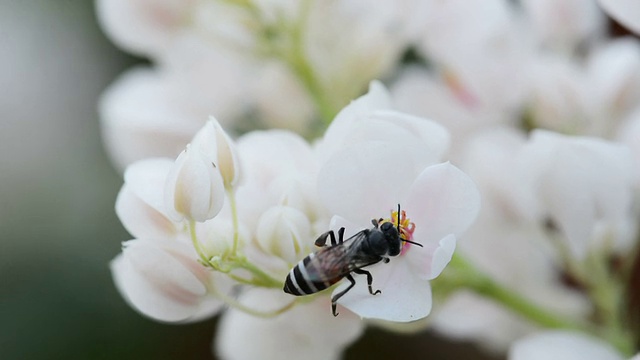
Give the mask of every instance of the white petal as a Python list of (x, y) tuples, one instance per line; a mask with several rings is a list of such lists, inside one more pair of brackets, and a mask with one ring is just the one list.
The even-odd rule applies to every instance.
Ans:
[(153, 207), (139, 197), (125, 184), (120, 191), (116, 199), (115, 210), (118, 217), (123, 225), (132, 236), (138, 238), (174, 238), (178, 231), (175, 223), (168, 218), (167, 215)]
[(158, 211), (164, 211), (164, 206), (163, 195), (166, 178), (173, 165), (174, 161), (168, 158), (151, 158), (135, 162), (128, 166), (124, 174), (124, 180), (126, 185), (143, 201)]
[(414, 236), (415, 240), (424, 244), (434, 243), (451, 233), (458, 236), (466, 230), (476, 218), (480, 207), (480, 198), (479, 193), (473, 181), (459, 169), (449, 163), (442, 163), (427, 168), (419, 175), (409, 189), (406, 202), (403, 207), (407, 211), (407, 215), (416, 225)]
[(514, 343), (509, 352), (508, 360), (538, 360), (542, 359), (549, 360), (623, 360), (622, 356), (616, 352), (614, 348), (609, 344), (599, 339), (580, 333), (576, 333), (565, 331), (549, 331), (529, 336)]
[(456, 244), (456, 236), (450, 233), (449, 235), (440, 240), (438, 245), (432, 244), (427, 244), (422, 248), (415, 246), (411, 246), (407, 252), (403, 255), (412, 265), (413, 271), (416, 275), (421, 276), (428, 280), (431, 280), (439, 276), (451, 259), (455, 250)]
[(112, 39), (125, 49), (140, 55), (157, 55), (166, 49), (172, 40), (179, 32), (180, 28), (186, 25), (184, 19), (189, 16), (189, 12), (193, 6), (192, 1), (174, 0), (149, 1), (144, 0), (101, 0), (96, 2), (97, 15), (104, 30)]
[(358, 224), (368, 224), (372, 218), (377, 218), (388, 215), (390, 211), (394, 209), (407, 191), (409, 185), (419, 170), (411, 158), (403, 159), (404, 150), (393, 143), (371, 141), (354, 145), (336, 153), (322, 167), (318, 176), (318, 195), (331, 214), (340, 215)]
[[(365, 269), (371, 272), (373, 278), (372, 291), (381, 290), (381, 294), (371, 295), (368, 290), (366, 277), (354, 274), (356, 285), (337, 302), (361, 317), (400, 322), (410, 322), (424, 318), (430, 313), (432, 305), (431, 288), (429, 282), (414, 273), (412, 264), (401, 258), (393, 258), (389, 264), (379, 264)], [(342, 284), (333, 292), (333, 296), (345, 289), (351, 283), (344, 279)], [(342, 311), (338, 306), (338, 312)]]
[(599, 0), (601, 7), (613, 18), (629, 29), (637, 34), (640, 34), (640, 3), (635, 0)]
[[(339, 359), (343, 349), (361, 335), (364, 324), (356, 317), (347, 311), (334, 318), (331, 314), (330, 306), (326, 298), (321, 298), (310, 303), (298, 305), (292, 309), (274, 318), (260, 318), (232, 309), (226, 312), (219, 324), (215, 341), (217, 352), (221, 358), (232, 360), (247, 360), (262, 359), (266, 360), (297, 359), (319, 360), (328, 359)], [(241, 295), (239, 299), (244, 305), (263, 311), (270, 311), (283, 306), (296, 299), (277, 290), (253, 289)]]

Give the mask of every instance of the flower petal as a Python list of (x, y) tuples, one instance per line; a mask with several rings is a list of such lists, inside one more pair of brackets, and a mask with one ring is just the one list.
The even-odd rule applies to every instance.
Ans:
[(411, 262), (413, 268), (413, 272), (420, 276), (421, 276), (428, 280), (431, 280), (439, 276), (451, 259), (456, 247), (456, 236), (450, 233), (449, 235), (440, 240), (438, 245), (430, 244), (426, 244), (424, 248), (421, 248), (413, 246), (404, 255), (407, 261)]
[(318, 192), (319, 198), (329, 210), (331, 214), (339, 215), (359, 224), (368, 224), (372, 218), (378, 218), (386, 215), (399, 203), (411, 182), (419, 171), (413, 159), (403, 159), (404, 150), (393, 143), (374, 141), (356, 144), (336, 153), (322, 167), (318, 176)]
[(172, 322), (191, 320), (211, 314), (219, 309), (222, 304), (218, 301), (210, 301), (205, 284), (210, 281), (209, 274), (201, 265), (196, 262), (191, 250), (186, 246), (174, 241), (166, 241), (134, 240), (125, 243), (123, 253), (114, 259), (111, 264), (111, 268), (115, 283), (121, 293), (132, 306), (143, 314), (157, 320)]
[(456, 167), (447, 162), (426, 168), (416, 179), (409, 189), (407, 200), (404, 206), (407, 214), (416, 225), (414, 236), (415, 240), (424, 244), (435, 243), (449, 234), (458, 236), (468, 228), (475, 219), (479, 211), (480, 205), (480, 196), (475, 184), (468, 176)]
[[(410, 322), (424, 318), (430, 313), (432, 305), (431, 288), (429, 282), (413, 273), (413, 266), (402, 258), (391, 259), (390, 264), (381, 264), (365, 269), (371, 272), (373, 279), (373, 291), (379, 290), (383, 292), (375, 296), (369, 293), (365, 277), (355, 275), (357, 284), (337, 302), (362, 317), (400, 322)], [(350, 286), (350, 281), (345, 281), (333, 292), (333, 296)]]

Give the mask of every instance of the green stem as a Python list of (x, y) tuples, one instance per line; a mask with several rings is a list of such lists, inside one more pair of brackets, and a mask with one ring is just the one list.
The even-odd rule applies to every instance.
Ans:
[(209, 260), (204, 253), (201, 247), (201, 245), (197, 238), (196, 230), (195, 221), (191, 219), (188, 223), (189, 231), (192, 243), (196, 251), (204, 265), (208, 266), (210, 265), (210, 261)]
[(233, 234), (233, 242), (231, 254), (235, 256), (237, 252), (239, 244), (239, 224), (237, 210), (237, 206), (235, 196), (233, 189), (227, 189), (227, 195), (229, 199), (232, 219), (233, 229), (234, 233)]
[(546, 328), (580, 330), (584, 330), (587, 325), (580, 323), (544, 309), (531, 302), (526, 298), (514, 292), (498, 283), (475, 267), (459, 254), (455, 253), (449, 266), (456, 270), (456, 277), (455, 282), (458, 287), (466, 287), (485, 297), (492, 299), (505, 306), (512, 311), (536, 324)]
[(293, 308), (296, 304), (296, 299), (280, 308), (265, 312), (256, 310), (246, 306), (241, 303), (235, 299), (213, 288), (211, 291), (215, 297), (219, 299), (229, 306), (233, 308), (248, 314), (258, 317), (267, 318), (271, 318), (281, 314)]
[(257, 279), (258, 284), (254, 283), (254, 285), (259, 285), (259, 286), (273, 288), (282, 289), (284, 285), (282, 281), (276, 279), (260, 269), (243, 257), (238, 257), (236, 260), (237, 267), (244, 269), (252, 273), (252, 275)]
[(504, 306), (516, 314), (541, 327), (551, 329), (560, 329), (584, 332), (608, 341), (626, 355), (631, 355), (633, 350), (633, 343), (630, 337), (618, 328), (600, 328), (590, 323), (569, 318), (541, 307), (533, 303), (528, 299), (516, 293), (496, 282), (469, 262), (460, 254), (456, 252), (444, 273), (434, 281), (435, 288), (439, 286), (446, 290), (456, 290), (460, 288), (467, 288)]
[(304, 42), (305, 28), (310, 8), (310, 1), (302, 1), (300, 15), (291, 32), (291, 48), (289, 54), (281, 54), (281, 57), (286, 61), (308, 91), (312, 98), (324, 124), (328, 126), (330, 124), (337, 113), (326, 95), (325, 91), (306, 55), (304, 48)]

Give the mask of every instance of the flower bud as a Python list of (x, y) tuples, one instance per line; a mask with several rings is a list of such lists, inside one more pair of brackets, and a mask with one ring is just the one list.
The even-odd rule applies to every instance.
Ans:
[(212, 218), (219, 213), (224, 203), (225, 192), (222, 177), (217, 165), (195, 148), (189, 146), (179, 155), (167, 178), (165, 185), (165, 203), (169, 216), (178, 221), (184, 218), (201, 222)]
[(225, 188), (230, 189), (238, 183), (240, 176), (240, 170), (237, 152), (234, 143), (218, 122), (214, 117), (210, 117), (209, 121), (205, 125), (195, 136), (192, 143), (193, 147), (198, 149), (202, 153), (210, 160), (217, 165), (222, 177)]
[(265, 212), (259, 220), (256, 232), (256, 238), (259, 245), (265, 252), (281, 258), (290, 263), (294, 263), (298, 261), (305, 255), (309, 253), (311, 241), (311, 226), (308, 218), (300, 211), (294, 208), (286, 206), (274, 206)]

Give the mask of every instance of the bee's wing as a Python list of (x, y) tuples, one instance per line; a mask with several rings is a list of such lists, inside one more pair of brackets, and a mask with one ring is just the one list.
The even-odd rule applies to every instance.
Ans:
[(334, 282), (340, 279), (354, 270), (372, 263), (369, 259), (365, 259), (357, 254), (360, 244), (366, 239), (367, 235), (366, 231), (361, 231), (345, 241), (344, 243), (329, 247), (324, 248), (314, 254), (310, 259), (309, 263), (305, 265), (308, 277), (310, 281)]

